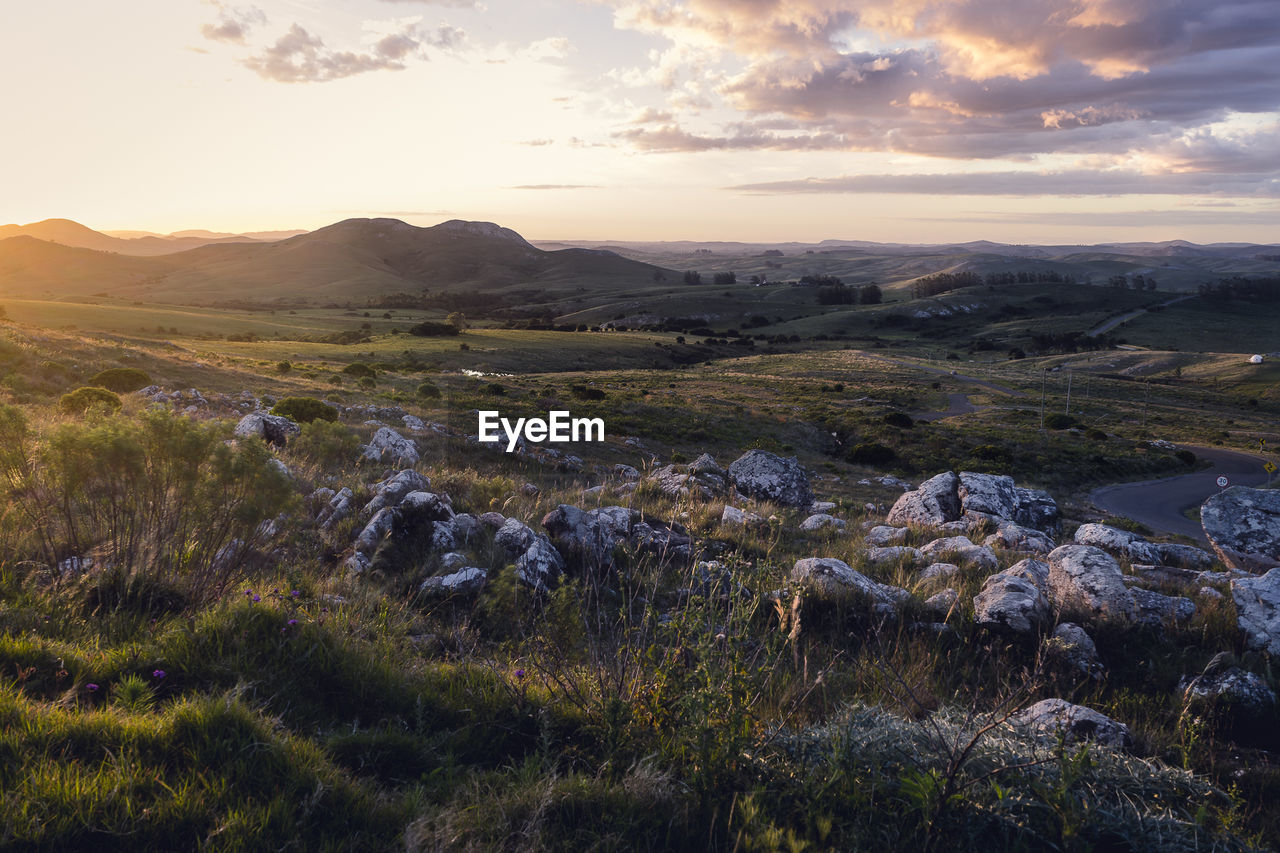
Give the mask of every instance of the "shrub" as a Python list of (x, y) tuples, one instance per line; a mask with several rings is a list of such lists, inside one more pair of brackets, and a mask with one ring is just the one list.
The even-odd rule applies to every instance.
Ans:
[(1106, 441), (1108, 437), (1105, 432), (1096, 428), (1090, 428), (1085, 432), (1085, 436), (1091, 440), (1096, 441)]
[(606, 394), (604, 390), (579, 384), (571, 385), (570, 391), (576, 399), (597, 401), (605, 399)]
[(363, 376), (358, 381), (359, 387), (366, 389), (372, 389), (376, 387), (376, 380), (370, 376)]
[(862, 443), (853, 447), (848, 455), (849, 461), (855, 464), (867, 465), (871, 466), (887, 464), (896, 458), (896, 453), (892, 448), (880, 443)]
[(152, 384), (151, 377), (145, 372), (136, 368), (113, 368), (99, 372), (89, 380), (89, 385), (103, 388), (120, 393), (127, 393), (135, 391)]
[(433, 383), (429, 382), (423, 382), (417, 386), (416, 392), (418, 396), (427, 399), (437, 399), (441, 397), (441, 389)]
[(459, 327), (446, 323), (440, 323), (425, 321), (411, 326), (408, 330), (409, 334), (416, 336), (455, 336), (459, 334)]
[(82, 414), (91, 408), (98, 408), (113, 412), (119, 410), (122, 406), (120, 398), (113, 392), (101, 387), (82, 387), (62, 396), (59, 402), (59, 408), (62, 412), (70, 414)]
[(367, 364), (360, 362), (353, 362), (343, 368), (342, 373), (359, 378), (376, 378), (376, 370)]
[(501, 384), (494, 382), (489, 382), (484, 387), (484, 391), (489, 394), (495, 396), (501, 396), (506, 394), (506, 389)]
[(333, 407), (316, 398), (310, 397), (288, 397), (283, 399), (271, 409), (271, 414), (287, 417), (300, 424), (309, 423), (318, 420), (333, 422), (338, 419), (338, 411)]
[(357, 457), (361, 442), (359, 436), (351, 429), (341, 424), (319, 419), (302, 423), (300, 435), (292, 440), (289, 447), (290, 452), (303, 459), (328, 467), (349, 463)]
[(890, 412), (883, 417), (883, 422), (891, 426), (906, 429), (911, 429), (914, 425), (914, 420), (908, 415), (901, 412)]
[(1061, 430), (1070, 428), (1076, 426), (1077, 422), (1075, 418), (1062, 413), (1055, 413), (1045, 416), (1045, 426), (1054, 430)]
[(1195, 466), (1197, 459), (1196, 454), (1192, 451), (1185, 449), (1180, 449), (1175, 452), (1174, 456), (1188, 466)]
[(293, 366), (288, 360), (277, 362), (276, 369), (277, 373), (286, 374), (293, 370)]

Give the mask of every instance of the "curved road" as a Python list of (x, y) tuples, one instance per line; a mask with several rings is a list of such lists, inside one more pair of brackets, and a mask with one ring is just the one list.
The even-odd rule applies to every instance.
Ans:
[[(1096, 337), (1109, 331), (1141, 315), (1149, 312), (1149, 308), (1141, 308), (1103, 322), (1085, 334), (1090, 337)], [(1157, 307), (1164, 308), (1192, 298), (1199, 294), (1187, 294), (1162, 303)]]
[(1181, 445), (1213, 463), (1213, 468), (1188, 474), (1154, 480), (1106, 486), (1092, 492), (1089, 497), (1093, 504), (1104, 511), (1129, 518), (1155, 530), (1188, 536), (1202, 542), (1206, 541), (1201, 525), (1182, 514), (1184, 510), (1197, 506), (1219, 490), (1215, 480), (1220, 476), (1227, 476), (1230, 485), (1257, 487), (1264, 485), (1268, 478), (1262, 466), (1268, 459), (1254, 454), (1219, 448)]

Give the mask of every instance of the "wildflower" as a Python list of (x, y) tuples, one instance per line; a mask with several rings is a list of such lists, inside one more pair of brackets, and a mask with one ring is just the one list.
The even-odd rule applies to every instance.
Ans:
[(244, 593), (245, 596), (249, 596), (253, 595), (253, 591), (250, 589), (246, 589), (245, 588)]
[(261, 597), (259, 595), (255, 594), (253, 594), (251, 600), (253, 603), (257, 603), (261, 601)]
[(517, 669), (515, 672), (515, 676), (519, 679), (523, 679), (526, 673), (524, 669)]
[(91, 693), (95, 692), (99, 689), (99, 685), (96, 683), (87, 683), (86, 686), (86, 690)]
[(293, 626), (299, 623), (297, 619), (290, 619), (287, 623), (288, 626)]
[(161, 679), (165, 678), (167, 674), (165, 670), (159, 669), (155, 669), (152, 674), (153, 678)]
[(300, 590), (295, 589), (290, 591), (290, 595), (295, 598), (300, 597)]

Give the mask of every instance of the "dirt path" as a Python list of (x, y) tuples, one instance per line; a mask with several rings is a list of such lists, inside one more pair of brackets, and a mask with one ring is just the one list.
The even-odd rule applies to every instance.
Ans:
[(948, 407), (945, 411), (935, 412), (912, 413), (911, 417), (918, 421), (935, 421), (966, 414), (982, 411), (991, 407), (979, 407), (970, 402), (967, 395), (963, 393), (953, 393), (948, 395)]
[[(1095, 337), (1110, 331), (1122, 324), (1150, 311), (1148, 308), (1141, 308), (1104, 322), (1085, 334), (1090, 337)], [(1195, 297), (1198, 294), (1186, 294), (1160, 304), (1156, 307), (1167, 307)]]
[(1267, 476), (1262, 466), (1268, 459), (1254, 454), (1218, 448), (1182, 445), (1213, 464), (1210, 469), (1157, 480), (1119, 484), (1100, 488), (1090, 494), (1090, 501), (1099, 509), (1140, 522), (1153, 530), (1189, 536), (1202, 542), (1206, 542), (1202, 527), (1182, 513), (1189, 508), (1196, 507), (1220, 489), (1215, 480), (1220, 476), (1226, 476), (1230, 485), (1257, 487), (1266, 484)]

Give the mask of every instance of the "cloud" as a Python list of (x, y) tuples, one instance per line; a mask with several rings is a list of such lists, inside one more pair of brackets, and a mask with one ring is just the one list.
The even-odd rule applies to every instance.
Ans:
[[(820, 134), (836, 148), (978, 159), (1056, 153), (1122, 153), (1217, 122), (1229, 114), (1280, 111), (1280, 10), (1274, 0), (958, 0), (611, 0), (616, 26), (662, 37), (668, 45), (650, 52), (648, 65), (614, 70), (611, 77), (624, 87), (660, 86), (669, 92), (663, 106), (678, 116), (690, 107), (680, 81), (707, 80), (700, 97), (737, 114), (738, 135), (687, 131), (683, 141), (670, 129), (679, 122), (656, 118), (646, 134), (619, 135), (643, 150), (707, 150), (730, 147), (793, 148), (792, 135)], [(790, 121), (792, 133), (762, 133), (763, 121)]]
[(753, 194), (899, 194), (995, 196), (1114, 196), (1138, 194), (1280, 198), (1280, 170), (1267, 174), (1242, 174), (1227, 176), (1210, 172), (1192, 172), (1152, 174), (1129, 170), (1082, 170), (1049, 172), (1012, 171), (963, 173), (849, 175), (831, 178), (812, 178), (735, 185), (724, 189)]
[(482, 6), (475, 0), (382, 0), (382, 2), (399, 3), (413, 3), (429, 5), (438, 5), (462, 8), (470, 8)]
[(206, 23), (201, 26), (201, 33), (207, 39), (232, 43), (244, 44), (247, 36), (254, 27), (267, 21), (265, 13), (255, 7), (232, 7), (216, 0), (212, 0), (211, 4), (218, 10), (218, 20), (214, 23)]
[(526, 140), (518, 143), (525, 146), (536, 147), (550, 146), (554, 144), (555, 140), (550, 138), (539, 138), (537, 139)]
[(369, 50), (362, 52), (330, 50), (322, 39), (296, 23), (272, 45), (243, 60), (243, 64), (266, 79), (286, 83), (331, 81), (367, 72), (383, 70), (403, 70), (408, 60), (426, 58), (426, 47), (445, 49), (454, 48), (466, 38), (463, 31), (445, 24), (432, 31), (420, 29), (417, 17), (393, 22), (389, 32), (385, 24), (366, 24), (374, 40)]
[(1205, 226), (1275, 226), (1280, 220), (1280, 210), (1233, 211), (1151, 210), (1092, 212), (1071, 212), (1051, 211), (1036, 213), (968, 213), (955, 217), (910, 217), (909, 221), (921, 222), (974, 223), (1002, 225), (1048, 225), (1062, 227), (1132, 228), (1136, 223), (1145, 226), (1182, 227)]
[(598, 189), (603, 187), (596, 185), (562, 184), (534, 184), (532, 185), (520, 185), (511, 187), (511, 189), (528, 190), (566, 190), (589, 189)]

